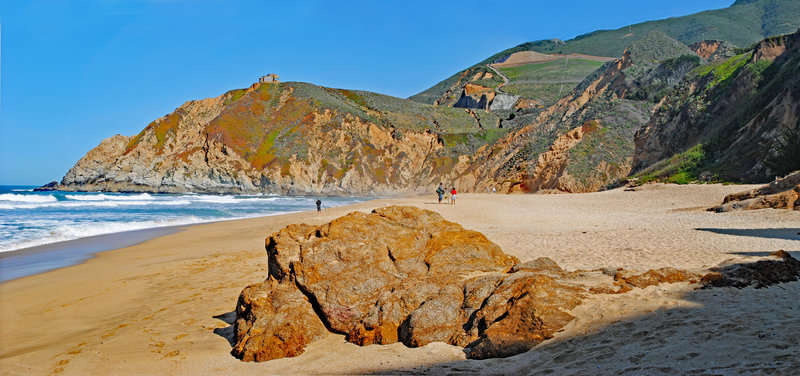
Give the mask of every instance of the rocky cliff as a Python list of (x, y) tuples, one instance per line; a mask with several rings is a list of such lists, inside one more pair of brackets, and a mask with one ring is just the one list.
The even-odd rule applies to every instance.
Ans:
[(172, 113), (154, 121), (135, 137), (114, 136), (104, 141), (84, 157), (68, 172), (60, 183), (47, 189), (162, 192), (258, 192), (288, 194), (353, 194), (366, 195), (428, 190), (465, 169), (474, 151), (498, 138), (502, 130), (483, 130), (480, 120), (493, 125), (498, 123), (498, 118), (489, 112), (478, 114), (470, 110), (431, 106), (373, 93), (325, 88), (303, 83), (255, 84), (248, 89), (234, 90), (219, 97), (187, 102)]
[(634, 171), (644, 180), (663, 179), (680, 182), (688, 180), (762, 182), (800, 168), (800, 147), (797, 142), (800, 134), (800, 45), (800, 31), (793, 34), (769, 38), (757, 44), (750, 50), (729, 58), (704, 65), (695, 69), (665, 97), (647, 124), (637, 132)]
[(647, 122), (657, 99), (654, 93), (676, 85), (687, 71), (701, 60), (684, 45), (659, 32), (653, 32), (628, 48), (620, 59), (606, 63), (555, 104), (534, 115), (526, 125), (514, 129), (495, 144), (483, 147), (476, 155), (474, 163), (456, 179), (459, 186), (478, 191), (484, 190), (486, 186), (498, 186), (505, 192), (555, 191), (568, 192), (583, 192), (596, 191), (628, 175), (633, 163), (633, 134)]
[[(702, 44), (705, 40), (726, 41), (725, 46), (745, 47), (771, 36), (794, 32), (800, 25), (800, 3), (795, 0), (755, 0), (751, 1), (739, 1), (726, 8), (706, 11), (689, 15), (623, 26), (615, 30), (598, 30), (581, 35), (566, 41), (554, 39), (527, 42), (499, 52), (461, 71), (428, 89), (409, 98), (424, 103), (449, 105), (456, 100), (465, 81), (469, 81), (478, 71), (485, 71), (485, 65), (494, 62), (503, 62), (514, 54), (527, 52), (545, 54), (580, 54), (609, 57), (619, 57), (626, 47), (645, 37), (652, 31), (660, 31), (685, 45)], [(553, 71), (549, 80), (563, 79), (564, 71)]]
[(515, 100), (516, 108), (499, 110), (493, 104), (506, 95), (474, 82), (497, 79), (491, 72), (480, 71), (462, 81), (461, 96), (452, 105), (468, 107), (433, 106), (374, 93), (326, 88), (304, 83), (257, 84), (213, 98), (187, 102), (172, 113), (154, 121), (135, 137), (112, 136), (80, 160), (60, 182), (42, 189), (124, 191), (368, 195), (431, 191), (442, 181), (462, 191), (483, 191), (492, 186), (503, 192), (588, 192), (614, 186), (634, 172), (642, 182), (657, 180), (684, 183), (696, 180), (759, 182), (800, 168), (800, 48), (800, 33), (769, 38), (727, 59), (716, 55), (725, 44), (704, 42), (695, 46), (695, 50), (716, 60), (707, 61), (683, 44), (656, 30), (630, 45), (621, 58), (603, 64), (555, 104), (545, 108), (528, 99)]

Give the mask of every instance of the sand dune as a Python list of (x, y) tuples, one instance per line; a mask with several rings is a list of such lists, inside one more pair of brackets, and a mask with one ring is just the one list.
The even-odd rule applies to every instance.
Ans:
[(691, 186), (649, 185), (633, 193), (620, 190), (587, 194), (555, 195), (460, 194), (458, 205), (436, 205), (434, 196), (379, 200), (322, 211), (199, 225), (128, 248), (103, 253), (83, 264), (0, 284), (0, 374), (165, 374), (452, 373), (540, 374), (551, 370), (556, 374), (619, 373), (623, 374), (703, 372), (729, 374), (773, 372), (784, 375), (800, 368), (796, 354), (800, 347), (800, 311), (797, 306), (800, 281), (767, 288), (694, 290), (689, 284), (660, 285), (619, 295), (596, 295), (572, 312), (577, 318), (554, 338), (525, 353), (510, 358), (481, 361), (466, 360), (460, 348), (437, 343), (413, 350), (400, 345), (358, 347), (333, 334), (309, 346), (302, 356), (263, 363), (243, 363), (229, 355), (232, 314), (239, 291), (247, 285), (262, 280), (266, 274), (265, 236), (293, 222), (320, 224), (354, 210), (366, 211), (388, 204), (412, 205), (437, 211), (447, 219), (482, 232), (507, 252), (525, 261), (547, 255), (567, 270), (618, 267), (639, 270), (670, 266), (698, 271), (732, 258), (743, 260), (783, 248), (800, 257), (800, 215), (797, 211), (763, 210), (714, 214), (701, 209), (718, 204), (725, 195), (751, 188), (747, 186), (695, 185)]

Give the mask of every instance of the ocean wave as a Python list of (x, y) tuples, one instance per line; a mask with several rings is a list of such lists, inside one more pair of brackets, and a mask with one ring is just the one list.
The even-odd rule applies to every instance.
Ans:
[(31, 203), (52, 202), (56, 202), (57, 198), (51, 195), (30, 195), (9, 193), (0, 194), (0, 201), (25, 202)]
[(8, 239), (4, 244), (0, 244), (0, 252), (4, 252), (59, 242), (100, 235), (153, 228), (193, 224), (206, 222), (210, 219), (191, 216), (177, 218), (146, 221), (77, 223), (65, 224), (49, 229), (41, 229), (38, 231), (29, 233), (30, 238), (16, 238)]
[(204, 195), (197, 195), (199, 196), (187, 197), (190, 199), (197, 202), (215, 203), (226, 204), (232, 204), (248, 202), (272, 202), (277, 201), (280, 197), (270, 196), (230, 196), (222, 195), (218, 196)]
[(102, 194), (84, 195), (65, 195), (65, 199), (66, 198), (70, 200), (81, 201), (149, 201), (154, 200), (153, 196), (147, 193), (143, 193), (136, 195), (108, 195), (100, 193)]
[(239, 200), (232, 196), (222, 196), (196, 195), (198, 196), (189, 197), (189, 199), (196, 202), (219, 203), (235, 203)]
[(10, 204), (0, 204), (0, 209), (10, 210), (17, 209), (57, 208), (69, 208), (92, 207), (109, 207), (132, 206), (177, 206), (190, 205), (191, 201), (187, 200), (157, 201), (133, 200), (135, 201), (61, 201), (38, 203)]

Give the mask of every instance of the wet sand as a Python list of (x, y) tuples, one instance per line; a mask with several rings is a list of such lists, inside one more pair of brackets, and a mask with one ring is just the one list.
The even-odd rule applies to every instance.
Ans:
[(696, 291), (688, 284), (662, 285), (619, 295), (595, 295), (572, 312), (577, 318), (555, 337), (530, 351), (510, 358), (484, 361), (465, 360), (460, 348), (437, 343), (413, 350), (400, 345), (358, 347), (333, 334), (309, 346), (302, 356), (261, 363), (243, 363), (229, 355), (232, 314), (238, 294), (246, 285), (264, 280), (266, 273), (264, 237), (291, 223), (320, 224), (355, 210), (367, 211), (388, 204), (412, 205), (436, 211), (467, 228), (483, 232), (503, 250), (525, 261), (546, 255), (568, 270), (619, 267), (638, 270), (668, 266), (699, 271), (731, 258), (742, 260), (782, 249), (800, 257), (800, 212), (769, 210), (712, 214), (701, 209), (719, 203), (725, 194), (746, 190), (752, 186), (697, 185), (693, 186), (648, 185), (633, 193), (620, 190), (588, 194), (544, 195), (459, 194), (458, 205), (437, 205), (435, 195), (373, 201), (322, 211), (197, 225), (126, 248), (103, 252), (81, 264), (0, 284), (0, 374), (196, 374), (421, 373), (584, 374), (588, 373), (669, 374), (697, 371), (727, 374), (776, 372), (783, 375), (799, 368), (800, 332), (800, 281), (764, 289), (717, 289)]
[(97, 253), (135, 245), (156, 237), (164, 236), (178, 231), (182, 226), (169, 226), (163, 227), (137, 230), (93, 236), (21, 249), (12, 251), (0, 252), (0, 282), (3, 282), (77, 264), (92, 257)]

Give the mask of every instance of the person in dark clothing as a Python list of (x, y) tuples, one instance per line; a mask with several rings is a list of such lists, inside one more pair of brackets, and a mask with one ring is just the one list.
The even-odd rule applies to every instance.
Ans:
[(316, 202), (317, 212), (321, 212), (321, 200), (318, 199)]
[(443, 187), (442, 183), (441, 182), (439, 186), (436, 191), (436, 192), (438, 196), (438, 200), (439, 204), (441, 204), (445, 190)]

